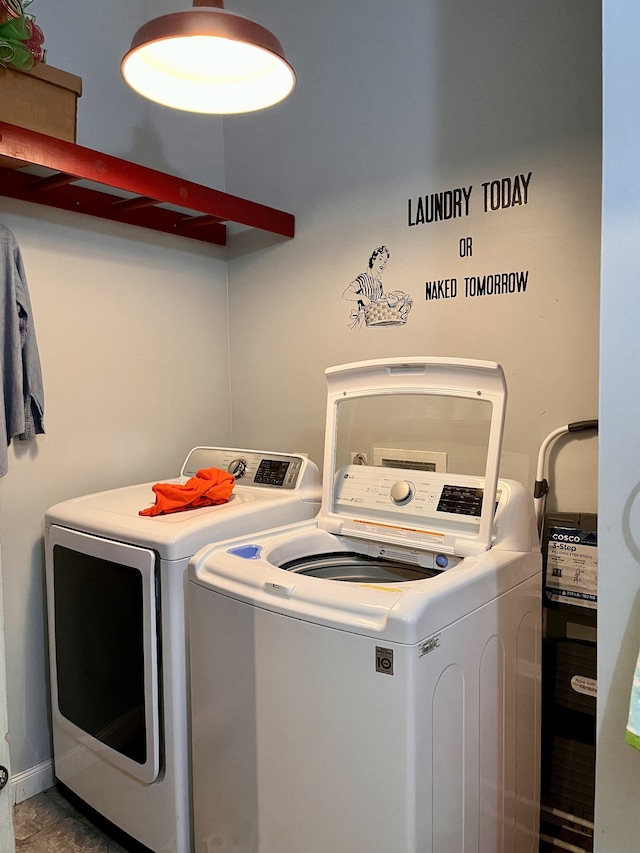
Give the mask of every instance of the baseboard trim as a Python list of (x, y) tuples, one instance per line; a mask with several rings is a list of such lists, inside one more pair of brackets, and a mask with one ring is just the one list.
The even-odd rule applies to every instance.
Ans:
[(26, 770), (12, 775), (10, 783), (12, 792), (13, 803), (16, 804), (28, 799), (49, 788), (54, 784), (54, 777), (53, 764), (52, 760), (48, 760)]

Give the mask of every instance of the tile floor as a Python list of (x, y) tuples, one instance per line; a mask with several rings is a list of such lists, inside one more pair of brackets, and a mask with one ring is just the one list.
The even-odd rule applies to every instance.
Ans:
[(90, 816), (57, 787), (53, 787), (15, 806), (13, 815), (16, 844), (16, 853), (139, 853), (141, 846), (123, 837), (95, 816)]
[[(144, 853), (148, 850), (133, 840), (122, 836), (116, 829), (106, 823), (97, 815), (88, 811), (57, 787), (53, 787), (13, 807), (14, 829), (16, 841), (16, 853)], [(552, 853), (559, 849), (555, 846), (541, 842), (540, 853)], [(585, 853), (592, 847), (584, 846)], [(572, 846), (572, 850), (583, 849)]]

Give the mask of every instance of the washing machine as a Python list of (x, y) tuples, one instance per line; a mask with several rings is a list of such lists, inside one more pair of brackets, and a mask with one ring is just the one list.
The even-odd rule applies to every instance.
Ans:
[(188, 455), (179, 477), (164, 482), (184, 483), (200, 469), (214, 467), (233, 473), (237, 480), (228, 503), (148, 517), (138, 512), (154, 504), (153, 482), (107, 491), (61, 502), (46, 512), (45, 536), (54, 768), (56, 778), (95, 810), (154, 853), (188, 853), (193, 849), (190, 794), (187, 635), (185, 615), (186, 572), (189, 558), (207, 543), (315, 516), (320, 504), (320, 478), (317, 466), (303, 455), (224, 448), (196, 447)]
[(504, 372), (497, 363), (424, 357), (357, 363), (329, 369), (322, 506), (317, 518), (207, 546), (190, 561), (188, 591), (191, 645), (192, 736), (195, 852), (201, 853), (532, 853), (538, 851), (541, 592), (541, 561), (532, 496), (518, 482), (498, 477), (506, 399)]

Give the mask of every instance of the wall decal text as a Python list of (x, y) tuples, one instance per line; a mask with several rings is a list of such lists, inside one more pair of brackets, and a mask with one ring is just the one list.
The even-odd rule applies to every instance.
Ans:
[(464, 285), (459, 287), (457, 277), (425, 281), (425, 297), (427, 301), (456, 298), (459, 294), (465, 297), (494, 296), (526, 292), (529, 275), (529, 270), (524, 270), (473, 276), (464, 276)]
[[(414, 199), (408, 198), (408, 226), (425, 225), (470, 216), (472, 205), (473, 184), (423, 195)], [(481, 190), (477, 194), (482, 212), (487, 213), (527, 205), (529, 201), (529, 188), (532, 176), (532, 170), (526, 174), (522, 173), (512, 176), (507, 176), (485, 181), (480, 184)]]

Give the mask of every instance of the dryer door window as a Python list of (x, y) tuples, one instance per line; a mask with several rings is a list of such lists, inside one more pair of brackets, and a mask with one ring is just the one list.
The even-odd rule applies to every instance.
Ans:
[(54, 712), (77, 737), (115, 765), (145, 781), (153, 781), (159, 770), (158, 677), (154, 552), (61, 529), (51, 531), (48, 552), (49, 609), (52, 647)]

